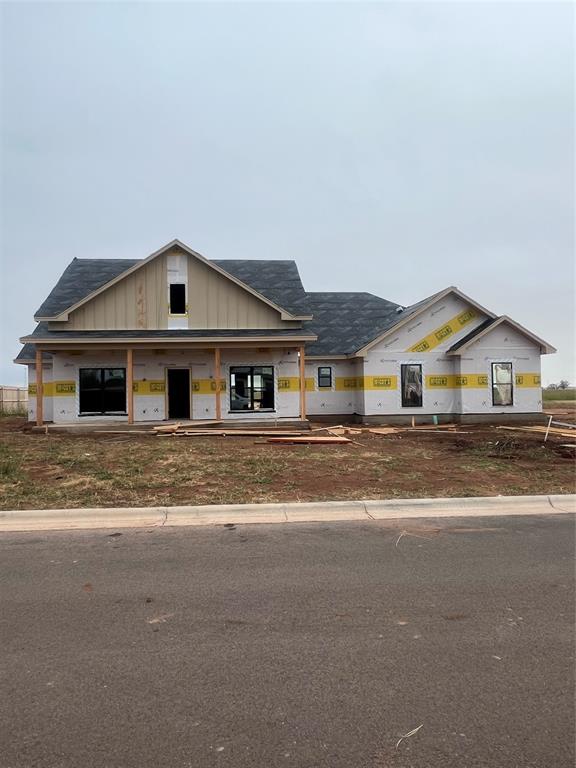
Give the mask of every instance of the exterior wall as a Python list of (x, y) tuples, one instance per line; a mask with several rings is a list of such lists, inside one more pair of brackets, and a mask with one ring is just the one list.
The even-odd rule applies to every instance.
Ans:
[[(54, 386), (53, 381), (53, 368), (51, 363), (44, 363), (42, 367), (44, 395), (43, 400), (43, 417), (44, 421), (53, 421), (53, 416)], [(36, 421), (36, 405), (37, 401), (36, 392), (36, 366), (32, 363), (28, 368), (28, 421)]]
[[(263, 350), (223, 350), (221, 362), (221, 408), (223, 420), (255, 420), (299, 419), (299, 386), (297, 350), (288, 348)], [(159, 421), (167, 418), (166, 383), (166, 369), (171, 368), (188, 368), (191, 372), (191, 415), (193, 419), (215, 419), (215, 407), (214, 356), (212, 351), (171, 350), (145, 351), (135, 350), (134, 355), (134, 421)], [(91, 421), (126, 422), (128, 416), (79, 416), (79, 369), (93, 367), (126, 367), (126, 354), (122, 351), (85, 352), (79, 353), (53, 353), (53, 390), (58, 389), (58, 396), (54, 395), (54, 410), (46, 411), (46, 403), (53, 398), (45, 398), (45, 420), (52, 420), (56, 423), (87, 423)], [(275, 370), (275, 412), (230, 412), (228, 394), (229, 370), (233, 365), (272, 365)], [(35, 400), (31, 395), (29, 418), (35, 420)], [(31, 382), (34, 377), (33, 365), (31, 367)]]
[[(458, 361), (458, 371), (461, 383), (458, 410), (463, 414), (488, 413), (492, 414), (529, 413), (542, 412), (541, 371), (541, 360), (539, 347), (510, 326), (501, 324), (463, 352)], [(510, 362), (513, 367), (513, 406), (492, 406), (491, 363)]]
[[(302, 324), (297, 321), (283, 321), (279, 312), (217, 271), (196, 258), (177, 249), (161, 255), (123, 279), (71, 313), (67, 321), (50, 323), (51, 330), (117, 330), (182, 328), (201, 329), (249, 329), (298, 328)], [(176, 282), (187, 283), (187, 316), (169, 316), (169, 277)]]
[[(306, 411), (309, 416), (322, 416), (352, 414), (359, 413), (362, 399), (361, 379), (362, 375), (362, 363), (359, 359), (333, 360), (328, 359), (324, 360), (314, 360), (307, 361), (305, 366), (306, 386)], [(332, 368), (332, 388), (318, 388), (318, 368), (328, 366)]]
[[(485, 315), (474, 309), (457, 296), (449, 295), (433, 305), (424, 313), (402, 327), (398, 331), (372, 347), (363, 360), (363, 387), (359, 414), (371, 416), (401, 414), (405, 416), (452, 413), (458, 411), (459, 393), (456, 384), (457, 360), (445, 354), (448, 348), (465, 336), (487, 319)], [(423, 377), (423, 406), (410, 408), (402, 407), (401, 394), (401, 365), (408, 363), (421, 364)]]

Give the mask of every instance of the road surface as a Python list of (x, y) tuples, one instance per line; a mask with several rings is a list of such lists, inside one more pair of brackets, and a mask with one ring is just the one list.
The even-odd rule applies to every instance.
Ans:
[(50, 533), (3, 534), (0, 538), (2, 680), (0, 746), (2, 768), (290, 768), (572, 768), (574, 761), (574, 518), (554, 516), (427, 520)]

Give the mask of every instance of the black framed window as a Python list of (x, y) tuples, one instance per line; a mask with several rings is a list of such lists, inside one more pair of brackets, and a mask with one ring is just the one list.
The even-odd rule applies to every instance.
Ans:
[(318, 367), (318, 388), (332, 388), (332, 367)]
[(230, 368), (230, 410), (235, 411), (251, 411), (274, 410), (274, 370), (272, 366), (237, 366)]
[(79, 384), (80, 414), (122, 414), (126, 412), (126, 368), (88, 368), (79, 370)]
[(401, 387), (402, 407), (422, 407), (423, 403), (422, 366), (419, 364), (401, 364)]
[(169, 285), (170, 295), (170, 314), (174, 315), (181, 314), (186, 314), (186, 286), (182, 283), (173, 283)]
[(492, 363), (491, 367), (492, 399), (493, 406), (509, 406), (513, 405), (513, 370), (512, 363), (506, 362), (501, 363)]

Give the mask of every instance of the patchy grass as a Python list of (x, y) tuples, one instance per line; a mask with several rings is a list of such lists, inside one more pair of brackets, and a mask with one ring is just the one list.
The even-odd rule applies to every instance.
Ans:
[(483, 427), (466, 427), (467, 434), (444, 434), (405, 432), (384, 437), (365, 432), (355, 438), (355, 443), (343, 446), (283, 446), (255, 443), (254, 438), (183, 438), (144, 436), (75, 436), (68, 434), (33, 434), (20, 431), (21, 423), (11, 422), (11, 429), (0, 429), (0, 509), (100, 506), (135, 506), (298, 501), (345, 499), (486, 496), (507, 494), (571, 493), (575, 491), (574, 460), (570, 453), (560, 447), (563, 437), (543, 443), (541, 435), (505, 431)]
[(563, 390), (559, 389), (543, 389), (542, 392), (544, 401), (576, 401), (576, 388), (572, 388)]

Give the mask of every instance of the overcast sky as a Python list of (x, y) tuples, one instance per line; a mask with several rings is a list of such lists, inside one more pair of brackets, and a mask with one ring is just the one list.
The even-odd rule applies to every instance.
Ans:
[(574, 378), (574, 182), (573, 9), (569, 3), (238, 3), (1, 3), (2, 12), (2, 283), (0, 384), (24, 383), (25, 369), (10, 362), (19, 350), (18, 337), (32, 331), (35, 311), (72, 257), (143, 258), (176, 236), (209, 258), (294, 258), (307, 290), (367, 290), (406, 305), (453, 284), (498, 314), (507, 314), (558, 348), (558, 354), (543, 358), (544, 382)]

